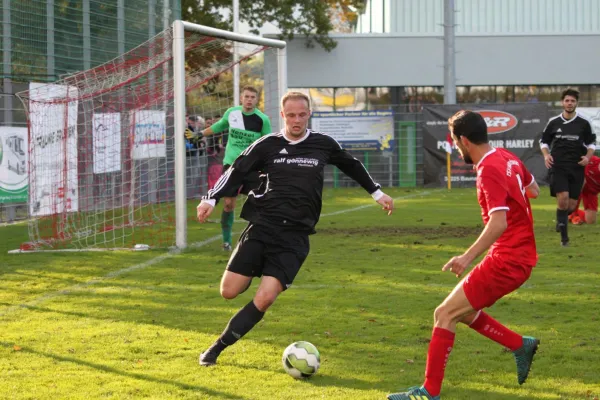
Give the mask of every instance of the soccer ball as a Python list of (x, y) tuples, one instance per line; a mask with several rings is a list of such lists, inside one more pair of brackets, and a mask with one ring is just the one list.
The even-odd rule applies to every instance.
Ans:
[(299, 341), (289, 345), (283, 352), (282, 363), (285, 370), (288, 374), (295, 378), (308, 378), (316, 373), (320, 366), (320, 353), (314, 345), (305, 341)]

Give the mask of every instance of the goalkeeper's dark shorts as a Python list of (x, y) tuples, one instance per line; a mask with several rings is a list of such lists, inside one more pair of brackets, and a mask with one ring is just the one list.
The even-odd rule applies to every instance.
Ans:
[(251, 224), (246, 227), (241, 235), (237, 245), (234, 250), (227, 265), (227, 270), (233, 272), (250, 277), (270, 276), (276, 278), (281, 284), (284, 291), (290, 287), (305, 260), (309, 253), (310, 247), (308, 233), (290, 229), (282, 229)]
[[(221, 197), (236, 197), (240, 194), (248, 195), (248, 193), (252, 190), (258, 189), (261, 183), (260, 177), (258, 172), (251, 172), (245, 176), (241, 186), (237, 188), (233, 189), (227, 193), (226, 193)], [(225, 174), (227, 170), (231, 168), (231, 165), (225, 164), (223, 167), (222, 174)]]

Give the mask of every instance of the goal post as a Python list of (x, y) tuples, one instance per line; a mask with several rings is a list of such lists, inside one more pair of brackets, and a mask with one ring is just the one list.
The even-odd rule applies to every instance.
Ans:
[[(277, 106), (279, 98), (287, 88), (287, 70), (285, 50), (286, 43), (280, 40), (244, 35), (178, 20), (173, 23), (173, 52), (175, 120), (175, 169), (179, 172), (176, 176), (175, 185), (176, 231), (176, 247), (181, 248), (187, 247), (187, 228), (186, 189), (185, 184), (186, 178), (184, 133), (186, 85), (185, 80), (185, 32), (192, 32), (211, 37), (219, 38), (236, 42), (246, 43), (278, 49), (276, 60), (277, 75), (276, 90), (265, 90), (265, 94), (278, 93), (277, 99), (270, 98), (264, 100), (271, 102), (267, 108), (272, 109), (273, 100)], [(274, 131), (281, 125), (279, 123), (273, 125)], [(265, 77), (265, 84), (271, 81)], [(265, 59), (265, 63), (272, 61)], [(234, 54), (236, 62), (238, 57)]]
[(230, 32), (177, 20), (171, 26), (137, 47), (97, 67), (70, 75), (50, 84), (32, 82), (27, 90), (17, 94), (25, 106), (28, 122), (27, 154), (29, 186), (29, 240), (21, 246), (21, 251), (66, 250), (86, 250), (188, 247), (187, 224), (196, 217), (187, 215), (221, 170), (228, 131), (203, 138), (199, 131), (219, 120), (227, 109), (234, 106), (233, 69), (236, 64), (240, 71), (240, 86), (251, 85), (259, 90), (259, 107), (271, 120), (273, 132), (280, 128), (279, 99), (287, 88), (285, 41)]

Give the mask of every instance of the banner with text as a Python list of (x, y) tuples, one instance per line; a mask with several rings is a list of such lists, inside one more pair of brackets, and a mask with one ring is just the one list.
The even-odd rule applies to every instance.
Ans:
[(93, 115), (93, 153), (94, 157), (93, 168), (94, 174), (98, 174), (119, 171), (121, 168), (121, 113), (98, 113)]
[(77, 145), (78, 91), (77, 87), (52, 84), (44, 84), (31, 82), (29, 96), (31, 140), (31, 161), (29, 197), (30, 215), (35, 216), (51, 215), (66, 212), (73, 212), (78, 210), (78, 152)]
[(372, 150), (383, 150), (392, 145), (393, 133), (393, 115), (391, 111), (341, 111), (337, 112), (314, 112), (312, 115), (312, 129), (316, 131), (325, 133), (331, 136), (339, 142), (344, 149), (351, 150), (359, 150), (363, 151)]
[[(491, 146), (498, 148), (505, 148), (517, 155), (526, 165), (539, 183), (546, 183), (547, 173), (539, 147), (539, 141), (542, 132), (548, 120), (548, 111), (547, 104), (485, 104), (425, 106), (423, 110), (424, 179), (425, 186), (446, 186), (447, 182), (446, 152), (444, 148), (448, 131), (447, 120), (461, 109), (467, 109), (480, 113), (484, 118), (488, 127), (488, 136)], [(465, 164), (458, 151), (453, 151), (451, 157), (451, 173), (452, 185), (456, 187), (465, 187), (474, 186), (476, 181), (476, 174), (472, 165)]]
[(584, 107), (578, 107), (576, 112), (589, 120), (592, 127), (592, 131), (596, 136), (596, 151), (600, 150), (600, 108)]
[(133, 146), (132, 159), (137, 160), (166, 157), (166, 114), (164, 111), (148, 110), (137, 110), (131, 112), (133, 115)]
[(23, 203), (27, 202), (28, 196), (28, 136), (27, 128), (19, 127), (0, 127), (0, 204), (7, 203)]

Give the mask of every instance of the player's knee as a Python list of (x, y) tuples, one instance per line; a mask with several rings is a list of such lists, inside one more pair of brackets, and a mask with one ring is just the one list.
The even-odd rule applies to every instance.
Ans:
[(239, 293), (239, 291), (234, 288), (227, 286), (221, 286), (220, 291), (221, 296), (225, 299), (234, 299)]
[(585, 219), (587, 224), (595, 224), (597, 221), (597, 215), (594, 211), (594, 213), (586, 213)]
[(441, 322), (449, 321), (450, 320), (450, 316), (448, 308), (443, 304), (437, 307), (434, 312), (434, 321), (436, 325)]
[(230, 212), (234, 211), (235, 207), (235, 198), (226, 198), (224, 199), (224, 203), (223, 210), (226, 212)]
[(458, 322), (463, 317), (458, 314), (456, 309), (452, 308), (445, 304), (442, 304), (436, 308), (434, 312), (434, 316), (435, 326), (440, 325), (445, 326), (449, 324)]
[(255, 299), (254, 297), (254, 302), (256, 306), (260, 311), (265, 312), (275, 301), (277, 297), (277, 293), (272, 293), (263, 291), (256, 294)]
[(568, 198), (559, 198), (557, 202), (557, 205), (559, 209), (563, 210), (567, 210), (569, 206), (569, 203)]

